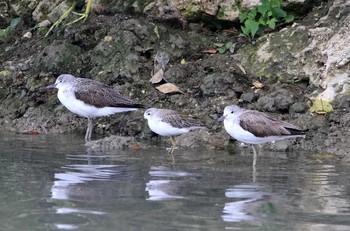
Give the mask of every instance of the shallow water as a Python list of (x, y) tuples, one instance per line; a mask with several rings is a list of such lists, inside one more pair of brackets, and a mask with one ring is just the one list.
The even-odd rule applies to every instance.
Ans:
[(252, 155), (250, 149), (223, 151), (179, 149), (175, 151), (175, 164), (170, 160), (164, 150), (164, 146), (137, 151), (119, 151), (103, 152), (93, 151), (84, 146), (83, 137), (71, 135), (43, 135), (33, 136), (3, 133), (0, 140), (0, 230), (236, 230), (350, 230), (350, 165), (339, 163), (334, 156), (325, 154), (303, 153), (273, 153), (265, 151), (258, 159), (256, 170), (252, 169)]

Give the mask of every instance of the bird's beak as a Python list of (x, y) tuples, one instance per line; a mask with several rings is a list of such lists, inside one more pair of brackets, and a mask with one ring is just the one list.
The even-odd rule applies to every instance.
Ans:
[(40, 90), (44, 90), (52, 88), (56, 88), (56, 84), (52, 84), (44, 87), (37, 88)]
[(218, 120), (219, 121), (224, 121), (226, 117), (226, 115), (221, 116)]

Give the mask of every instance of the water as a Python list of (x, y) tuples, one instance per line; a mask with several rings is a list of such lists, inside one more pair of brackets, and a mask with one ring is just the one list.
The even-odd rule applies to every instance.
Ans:
[(272, 153), (265, 151), (263, 156), (259, 156), (256, 169), (252, 169), (252, 156), (250, 149), (233, 151), (192, 150), (182, 149), (175, 151), (175, 164), (172, 164), (162, 146), (139, 151), (121, 150), (106, 152), (92, 151), (85, 147), (81, 136), (67, 135), (42, 135), (34, 136), (2, 133), (0, 144), (0, 230), (350, 230), (350, 165), (338, 163), (336, 156), (325, 154), (303, 153)]

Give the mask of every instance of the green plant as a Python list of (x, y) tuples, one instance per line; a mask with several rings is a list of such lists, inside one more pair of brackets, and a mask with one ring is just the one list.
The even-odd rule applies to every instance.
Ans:
[(214, 43), (214, 46), (218, 47), (217, 51), (221, 54), (225, 53), (228, 49), (232, 54), (234, 51), (234, 45), (232, 41), (228, 41), (230, 42), (222, 43)]
[(18, 24), (19, 24), (21, 19), (19, 18), (13, 18), (10, 23), (10, 24), (7, 28), (1, 29), (0, 30), (0, 37), (4, 37), (7, 38), (11, 32), (12, 31), (13, 31)]
[(244, 24), (241, 26), (242, 34), (251, 40), (257, 35), (261, 35), (263, 33), (264, 29), (268, 27), (268, 28), (275, 29), (276, 23), (282, 21), (286, 22), (290, 22), (294, 20), (294, 18), (292, 15), (288, 15), (281, 7), (281, 0), (261, 0), (261, 4), (246, 12), (244, 12), (239, 16), (240, 22)]

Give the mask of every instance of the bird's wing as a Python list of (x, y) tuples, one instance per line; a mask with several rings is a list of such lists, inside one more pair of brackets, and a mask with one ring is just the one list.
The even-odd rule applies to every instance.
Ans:
[(241, 115), (240, 120), (240, 124), (242, 128), (248, 131), (258, 137), (276, 136), (291, 135), (302, 135), (306, 133), (296, 126), (286, 122), (278, 120), (274, 118), (269, 116), (264, 113), (256, 111), (246, 111)]
[(116, 90), (109, 86), (104, 84), (97, 81), (91, 80), (86, 81), (86, 78), (84, 82), (79, 82), (80, 85), (79, 88), (75, 88), (75, 94), (76, 98), (83, 101), (88, 104), (92, 105), (99, 108), (106, 107), (114, 107), (135, 108), (143, 108), (143, 105), (135, 102), (127, 97), (122, 95)]
[(195, 129), (197, 128), (204, 127), (204, 124), (200, 121), (197, 119), (185, 116), (175, 111), (171, 110), (169, 110), (169, 113), (165, 113), (163, 118), (162, 121), (165, 122), (169, 123), (172, 126), (178, 128), (191, 128)]

